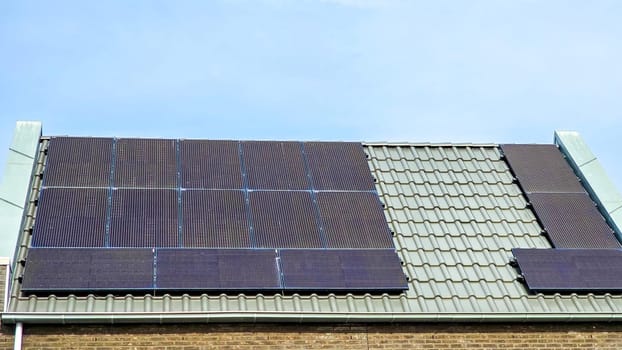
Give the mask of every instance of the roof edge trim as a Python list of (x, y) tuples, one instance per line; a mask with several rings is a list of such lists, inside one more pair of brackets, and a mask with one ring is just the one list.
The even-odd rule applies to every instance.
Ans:
[(570, 313), (406, 313), (314, 313), (284, 312), (278, 313), (268, 312), (264, 313), (258, 312), (204, 313), (199, 313), (33, 313), (2, 313), (2, 322), (10, 324), (18, 323), (39, 324), (107, 324), (138, 323), (202, 323), (219, 322), (242, 323), (289, 322), (294, 321), (298, 323), (330, 323), (411, 322), (550, 322), (588, 322), (592, 321), (607, 322), (622, 322), (622, 313), (588, 313), (584, 314)]
[(574, 131), (555, 131), (554, 136), (554, 142), (566, 157), (569, 163), (581, 180), (584, 186), (592, 198), (597, 203), (599, 211), (605, 218), (607, 222), (614, 230), (619, 241), (622, 241), (622, 213), (615, 211), (622, 206), (622, 196), (609, 177), (595, 155), (592, 152), (579, 133)]

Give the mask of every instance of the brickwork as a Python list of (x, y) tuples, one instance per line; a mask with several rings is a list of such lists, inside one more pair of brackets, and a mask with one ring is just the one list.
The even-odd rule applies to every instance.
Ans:
[(5, 297), (6, 298), (5, 294), (6, 280), (7, 265), (0, 265), (0, 312), (4, 311), (3, 309)]
[[(22, 349), (148, 349), (152, 348), (169, 349), (220, 349), (224, 348), (261, 350), (266, 349), (482, 349), (622, 349), (622, 324), (612, 323), (552, 324), (408, 324), (310, 325), (274, 324), (172, 325), (58, 326), (39, 326), (25, 325)], [(0, 335), (0, 349), (12, 348), (12, 329), (6, 328), (4, 335)]]

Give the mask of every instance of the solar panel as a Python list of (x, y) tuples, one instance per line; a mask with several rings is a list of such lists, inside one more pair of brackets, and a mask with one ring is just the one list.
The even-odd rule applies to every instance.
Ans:
[(252, 189), (291, 190), (306, 190), (310, 189), (302, 151), (301, 143), (297, 142), (247, 141), (242, 143), (245, 165), (248, 181), (248, 187)]
[(304, 149), (305, 154), (315, 190), (329, 190), (370, 191), (375, 189), (374, 181), (370, 171), (362, 145), (360, 143), (346, 142), (304, 142)]
[(156, 259), (156, 285), (158, 290), (280, 290), (280, 279), (276, 263), (276, 250), (224, 249), (158, 249)]
[(529, 289), (534, 292), (622, 292), (622, 251), (617, 249), (513, 249), (512, 251), (517, 260), (520, 269)]
[(615, 237), (613, 232), (586, 193), (530, 193), (529, 199), (541, 223), (546, 230), (551, 241), (556, 248), (619, 248), (620, 244)]
[(556, 146), (552, 145), (531, 145), (512, 144), (500, 146), (512, 170), (516, 176), (525, 192), (529, 193), (534, 192), (567, 192), (586, 193), (570, 166)]
[(250, 247), (250, 232), (246, 205), (243, 191), (237, 190), (187, 190), (182, 192), (183, 247), (210, 247), (215, 248)]
[(31, 245), (35, 247), (101, 247), (105, 246), (106, 222), (106, 212), (108, 193), (108, 189), (45, 188), (40, 191)]
[(155, 139), (118, 139), (116, 145), (116, 153), (114, 173), (114, 186), (119, 187), (142, 188), (177, 188), (177, 172), (176, 149), (175, 140)]
[(153, 254), (151, 249), (61, 248), (30, 248), (26, 261), (22, 286), (22, 292), (62, 292), (73, 293), (81, 291), (141, 290), (153, 290)]
[(320, 215), (328, 248), (393, 248), (394, 245), (384, 213), (377, 195), (372, 192), (320, 192), (316, 194)]
[(328, 249), (324, 250), (284, 249), (280, 252), (284, 289), (289, 290), (312, 290), (335, 291), (343, 290), (354, 291), (401, 291), (407, 289), (407, 280), (401, 268), (401, 264), (395, 251), (387, 249), (356, 249), (350, 250)]
[(110, 183), (110, 177), (113, 139), (109, 138), (58, 137), (54, 137), (50, 139), (47, 151), (47, 158), (43, 182), (43, 186), (74, 187), (108, 187)]
[(309, 192), (271, 191), (253, 191), (249, 193), (251, 216), (253, 221), (254, 235), (256, 247), (267, 248), (319, 248), (323, 246), (317, 221), (317, 215)]
[(114, 247), (175, 247), (179, 246), (178, 223), (178, 204), (177, 191), (173, 190), (139, 189), (118, 189), (113, 191), (110, 225), (110, 245)]
[(214, 189), (243, 189), (242, 174), (240, 160), (239, 142), (235, 141), (188, 140), (180, 140), (180, 147), (181, 173), (181, 186), (185, 188)]

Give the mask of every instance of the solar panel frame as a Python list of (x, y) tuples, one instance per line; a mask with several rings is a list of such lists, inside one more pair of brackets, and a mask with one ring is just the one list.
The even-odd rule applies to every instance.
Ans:
[(512, 171), (515, 175), (524, 191), (527, 193), (538, 192), (559, 192), (586, 193), (578, 178), (566, 160), (563, 155), (555, 145), (541, 144), (503, 144), (501, 149)]
[(90, 188), (44, 188), (40, 191), (31, 244), (34, 247), (105, 247), (107, 204), (108, 206), (108, 189)]
[(596, 207), (594, 203), (586, 193), (531, 193), (528, 198), (539, 220), (546, 231), (550, 240), (556, 248), (620, 248), (621, 246), (614, 233)]
[(182, 220), (183, 224), (182, 235), (183, 247), (234, 248), (251, 248), (250, 228), (244, 192), (240, 190), (184, 190), (182, 194)]
[(522, 274), (529, 289), (533, 292), (551, 293), (558, 292), (589, 292), (593, 293), (616, 292), (622, 292), (622, 251), (618, 249), (530, 249), (516, 248), (511, 250), (516, 259)]
[(249, 195), (249, 206), (251, 213), (253, 227), (254, 243), (257, 248), (320, 248), (324, 246), (317, 221), (317, 216), (310, 193), (301, 191), (251, 191)]
[(243, 141), (241, 144), (243, 149), (244, 163), (249, 189), (278, 190), (310, 190), (310, 185), (300, 142), (256, 141)]
[(112, 193), (110, 228), (110, 247), (179, 247), (178, 191), (169, 189), (114, 189)]
[(341, 191), (371, 191), (375, 190), (375, 186), (374, 179), (371, 173), (362, 144), (354, 142), (303, 142), (304, 152), (307, 162), (309, 171), (313, 184), (314, 190)]
[(382, 206), (376, 193), (372, 192), (317, 192), (316, 197), (327, 248), (394, 248), (392, 236)]
[(180, 140), (179, 144), (181, 176), (181, 187), (192, 189), (240, 189), (244, 188), (242, 175), (240, 155), (240, 146), (238, 141), (216, 140)]
[(168, 139), (128, 139), (122, 138), (117, 140), (116, 147), (114, 174), (114, 186), (121, 188), (177, 188), (177, 174), (178, 170), (177, 157), (176, 140)]
[(363, 291), (386, 292), (399, 292), (408, 289), (407, 280), (401, 266), (399, 258), (394, 250), (388, 249), (280, 249), (279, 254), (283, 279), (283, 289), (290, 291), (306, 290), (323, 291)]
[(110, 175), (112, 163), (113, 147), (114, 140), (110, 138), (72, 137), (51, 137), (47, 149), (47, 156), (42, 186), (47, 187), (108, 187), (110, 184)]
[(242, 291), (246, 290), (261, 291), (274, 291), (282, 289), (277, 264), (276, 251), (272, 249), (187, 249), (157, 249), (156, 262), (156, 290), (162, 290), (227, 291), (231, 290)]

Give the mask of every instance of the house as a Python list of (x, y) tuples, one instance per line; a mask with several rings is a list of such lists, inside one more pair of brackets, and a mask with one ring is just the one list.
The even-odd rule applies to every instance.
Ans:
[[(207, 280), (191, 280), (189, 285), (162, 287), (160, 262), (152, 254), (187, 252), (166, 247), (181, 243), (114, 243), (115, 222), (107, 221), (100, 240), (105, 247), (148, 247), (128, 254), (132, 264), (156, 265), (157, 271), (142, 285), (138, 278), (123, 280), (128, 289), (97, 280), (99, 274), (111, 272), (113, 281), (129, 265), (116, 258), (104, 258), (82, 272), (94, 258), (72, 253), (64, 256), (53, 249), (82, 249), (84, 243), (60, 244), (45, 232), (71, 232), (51, 214), (72, 207), (71, 201), (40, 195), (62, 186), (46, 185), (54, 175), (48, 156), (82, 152), (77, 147), (50, 149), (56, 139), (42, 135), (39, 122), (18, 122), (0, 193), (1, 244), (3, 301), (0, 348), (162, 348), (328, 348), (351, 349), (391, 348), (438, 349), (537, 348), (556, 349), (581, 348), (616, 349), (622, 347), (622, 267), (620, 244), (622, 221), (622, 198), (582, 139), (576, 132), (556, 132), (553, 145), (441, 144), (412, 143), (363, 143), (360, 147), (374, 185), (370, 190), (326, 190), (336, 196), (374, 193), (381, 202), (391, 249), (383, 244), (382, 227), (371, 233), (375, 238), (360, 246), (356, 239), (343, 246), (354, 251), (371, 250), (392, 251), (398, 258), (396, 266), (388, 256), (386, 266), (367, 266), (366, 260), (345, 257), (340, 277), (330, 278), (335, 260), (313, 255), (314, 262), (326, 270), (309, 280), (298, 270), (303, 284), (291, 284), (286, 270), (271, 288), (248, 286), (254, 275), (244, 275), (242, 264), (226, 265), (234, 284), (205, 285)], [(181, 140), (172, 140), (171, 162), (160, 148), (151, 168), (140, 168), (143, 180), (159, 182), (148, 175), (159, 172), (177, 174), (176, 191), (183, 201), (183, 173), (179, 159)], [(373, 210), (361, 217), (360, 210), (329, 216), (340, 207), (324, 211), (318, 203), (319, 232), (330, 241), (329, 220), (367, 232), (357, 221), (377, 225)], [(260, 239), (263, 212), (291, 207), (276, 200), (249, 210), (258, 243)], [(110, 185), (102, 200), (108, 218), (128, 214), (113, 203), (122, 190)], [(78, 192), (94, 199), (80, 172), (63, 163), (57, 163), (61, 175), (72, 177)], [(305, 179), (305, 174), (320, 178), (304, 148), (314, 146), (300, 142), (303, 154), (291, 153), (280, 160), (304, 157), (304, 172), (289, 179)], [(359, 163), (355, 155), (318, 164), (330, 178), (341, 161)], [(365, 172), (344, 167), (344, 173), (331, 180), (349, 185), (355, 175), (365, 179)], [(289, 161), (260, 166), (273, 169), (261, 181), (281, 176), (280, 165), (290, 172)], [(112, 164), (120, 164), (121, 154), (119, 140), (110, 138)], [(107, 168), (90, 170), (105, 182), (118, 175)], [(285, 260), (289, 245), (265, 251)], [(248, 195), (249, 176), (242, 175), (240, 195)], [(219, 166), (195, 167), (201, 177)], [(175, 279), (181, 265), (173, 265), (168, 276)], [(181, 204), (170, 211), (173, 216), (188, 209)], [(240, 162), (252, 168), (252, 158), (242, 155)], [(392, 277), (366, 274), (377, 268)], [(264, 144), (248, 144), (251, 148), (261, 154)], [(221, 161), (220, 166), (235, 170), (237, 165)], [(303, 289), (316, 278), (323, 284)], [(148, 211), (132, 212), (130, 221)], [(302, 231), (316, 224), (308, 223), (296, 227)], [(52, 223), (64, 227), (59, 231), (49, 230)], [(258, 267), (257, 278), (264, 284), (262, 269)], [(320, 195), (324, 190), (310, 190), (309, 196)], [(195, 269), (188, 273), (201, 274), (210, 269)], [(128, 188), (138, 190), (144, 185), (133, 183)], [(299, 260), (283, 267), (305, 265)], [(225, 215), (235, 215), (235, 211), (216, 211)], [(243, 151), (246, 143), (233, 141)], [(350, 223), (338, 221), (350, 214)], [(289, 220), (302, 220), (294, 214)]]

